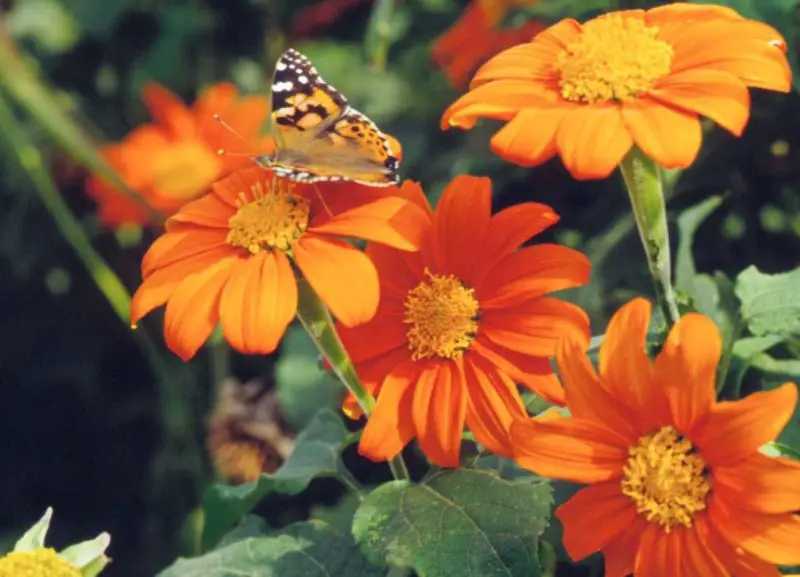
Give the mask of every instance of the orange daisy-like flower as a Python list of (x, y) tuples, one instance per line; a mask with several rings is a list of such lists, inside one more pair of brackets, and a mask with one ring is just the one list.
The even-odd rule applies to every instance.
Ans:
[[(262, 354), (273, 352), (296, 313), (298, 294), (293, 264), (341, 323), (348, 326), (365, 322), (375, 314), (380, 296), (376, 269), (365, 254), (339, 237), (351, 237), (375, 241), (404, 250), (414, 250), (419, 246), (426, 213), (404, 198), (397, 187), (375, 188), (341, 182), (319, 185), (294, 183), (256, 166), (239, 171), (214, 184), (210, 193), (185, 205), (166, 224), (166, 232), (154, 242), (142, 260), (143, 283), (133, 297), (131, 316), (133, 324), (155, 308), (167, 302), (164, 329), (168, 347), (186, 361), (193, 356), (219, 322), (229, 345), (243, 353)], [(414, 189), (417, 185), (406, 182), (403, 189)]]
[(499, 26), (507, 8), (503, 2), (489, 2), (478, 0), (473, 0), (453, 26), (438, 38), (432, 49), (431, 58), (446, 74), (452, 85), (459, 88), (465, 86), (474, 72), (491, 57), (509, 47), (528, 41), (545, 28), (544, 24), (537, 20), (527, 22), (521, 26), (512, 28), (503, 28)]
[[(144, 87), (142, 97), (154, 121), (136, 128), (119, 143), (106, 146), (100, 152), (128, 186), (141, 194), (146, 202), (159, 212), (170, 215), (187, 202), (206, 192), (213, 182), (237, 169), (246, 167), (252, 161), (244, 155), (219, 155), (220, 150), (238, 149), (242, 148), (240, 136), (252, 142), (252, 146), (267, 152), (272, 151), (274, 144), (271, 137), (260, 135), (270, 107), (268, 99), (257, 96), (239, 97), (236, 87), (229, 83), (219, 83), (206, 90), (190, 109), (167, 89), (157, 84), (149, 84)], [(147, 211), (98, 175), (94, 175), (87, 181), (86, 192), (100, 203), (98, 209), (100, 220), (109, 227), (130, 224), (146, 224), (150, 219)], [(239, 136), (214, 119), (215, 113), (223, 118)]]
[(800, 564), (800, 518), (793, 513), (800, 510), (800, 463), (780, 458), (768, 458), (758, 448), (773, 440), (792, 416), (797, 400), (797, 386), (792, 383), (733, 402), (715, 402), (715, 380), (723, 342), (713, 321), (696, 313), (683, 316), (671, 331), (661, 352), (651, 361), (646, 352), (646, 334), (650, 320), (651, 304), (639, 298), (622, 307), (613, 317), (600, 350), (599, 378), (585, 354), (586, 342), (568, 336), (559, 346), (556, 356), (572, 417), (549, 417), (518, 421), (512, 426), (511, 436), (518, 464), (541, 475), (589, 484), (555, 512), (564, 525), (564, 546), (571, 557), (577, 560), (602, 550), (608, 577), (677, 575), (757, 577), (780, 576), (774, 565)]
[[(458, 466), (462, 433), (465, 422), (480, 444), (499, 454), (510, 455), (507, 434), (512, 420), (526, 414), (516, 383), (520, 383), (551, 401), (564, 404), (564, 395), (550, 363), (559, 337), (570, 330), (588, 336), (588, 316), (576, 305), (544, 295), (551, 292), (587, 283), (591, 265), (583, 254), (563, 246), (547, 244), (519, 248), (526, 240), (555, 224), (559, 218), (550, 207), (536, 203), (524, 203), (491, 215), (491, 183), (489, 179), (461, 175), (445, 189), (435, 214), (431, 214), (421, 252), (410, 253), (372, 244), (366, 250), (378, 269), (382, 300), (373, 320), (355, 328), (340, 327), (339, 333), (364, 384), (378, 399), (360, 440), (359, 452), (372, 460), (391, 460), (416, 435), (424, 452), (436, 465)], [(419, 189), (412, 189), (416, 202), (430, 214), (430, 208)], [(352, 398), (344, 406), (350, 417), (358, 413)]]
[(702, 141), (698, 115), (705, 116), (737, 136), (741, 134), (749, 117), (749, 86), (786, 92), (790, 89), (790, 69), (785, 56), (786, 45), (780, 34), (768, 25), (743, 18), (731, 9), (720, 6), (676, 3), (649, 10), (632, 10), (608, 13), (582, 24), (567, 18), (539, 34), (529, 43), (508, 49), (487, 62), (472, 80), (471, 91), (452, 104), (442, 117), (442, 127), (472, 128), (480, 116), (509, 122), (491, 138), (491, 150), (508, 161), (524, 166), (538, 165), (558, 154), (573, 176), (580, 179), (601, 178), (610, 174), (634, 144), (666, 168), (686, 167), (694, 161)]

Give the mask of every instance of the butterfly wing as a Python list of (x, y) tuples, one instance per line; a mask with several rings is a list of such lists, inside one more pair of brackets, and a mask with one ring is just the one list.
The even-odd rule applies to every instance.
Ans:
[(259, 157), (257, 161), (268, 166), (280, 175), (303, 182), (316, 182), (334, 180), (349, 180), (369, 185), (382, 186), (396, 183), (398, 162), (386, 138), (368, 117), (348, 105), (346, 98), (333, 87), (324, 81), (307, 58), (295, 50), (289, 48), (277, 62), (273, 79), (271, 123), (278, 147), (273, 157)]

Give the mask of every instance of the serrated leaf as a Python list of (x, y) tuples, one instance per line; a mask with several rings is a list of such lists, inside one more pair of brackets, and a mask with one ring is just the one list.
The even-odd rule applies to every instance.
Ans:
[(273, 475), (262, 474), (258, 480), (246, 484), (233, 486), (219, 483), (209, 488), (204, 497), (205, 524), (202, 539), (203, 550), (207, 550), (217, 543), (221, 538), (226, 533), (266, 495), (271, 492), (276, 492), (291, 495), (297, 494), (306, 489), (312, 479), (319, 477), (335, 477), (350, 485), (357, 484), (342, 463), (340, 457), (341, 450), (346, 446), (350, 436), (338, 415), (332, 411), (326, 409), (319, 412), (306, 429), (297, 437), (294, 451), (279, 470)]
[(756, 336), (773, 335), (800, 335), (800, 300), (796, 297), (800, 289), (800, 267), (790, 272), (771, 275), (762, 273), (754, 266), (750, 266), (736, 278), (735, 292), (741, 302), (741, 315), (751, 333)]
[(547, 525), (552, 502), (551, 487), (542, 481), (507, 481), (490, 472), (473, 470), (448, 470), (434, 475), (423, 484), (411, 484), (407, 481), (396, 481), (385, 484), (367, 496), (354, 517), (353, 533), (367, 559), (413, 570), (421, 577), (539, 577), (543, 572), (539, 562), (539, 538)]
[(350, 537), (335, 532), (322, 522), (313, 521), (292, 525), (278, 533), (268, 536), (243, 539), (197, 558), (179, 559), (170, 567), (159, 573), (158, 577), (375, 577), (384, 577), (385, 571), (370, 565), (360, 553)]

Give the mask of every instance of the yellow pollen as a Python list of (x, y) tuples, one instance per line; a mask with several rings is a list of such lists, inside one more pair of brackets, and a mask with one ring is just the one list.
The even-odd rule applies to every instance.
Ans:
[(61, 557), (52, 548), (42, 548), (28, 551), (15, 551), (0, 559), (0, 577), (81, 577), (81, 571)]
[(677, 526), (691, 527), (694, 515), (707, 507), (706, 499), (711, 489), (707, 476), (706, 463), (695, 451), (690, 441), (682, 437), (671, 426), (665, 426), (655, 433), (641, 437), (637, 445), (630, 449), (621, 484), (623, 493), (633, 501), (638, 511), (647, 521), (659, 525), (668, 533)]
[(279, 249), (285, 251), (306, 231), (309, 219), (310, 202), (304, 197), (292, 194), (290, 189), (284, 189), (275, 181), (268, 191), (260, 182), (251, 188), (251, 198), (247, 198), (244, 193), (239, 192), (238, 211), (228, 220), (229, 232), (226, 239), (230, 245), (246, 249), (254, 255), (263, 250)]
[(404, 323), (411, 325), (407, 332), (408, 344), (413, 360), (417, 360), (436, 356), (446, 359), (459, 358), (476, 338), (480, 313), (479, 304), (474, 295), (474, 289), (465, 287), (458, 278), (452, 275), (441, 275), (431, 274), (426, 268), (425, 273), (427, 278), (407, 294), (405, 301), (405, 310)]
[(560, 75), (559, 82), (562, 97), (570, 101), (585, 103), (608, 101), (626, 101), (631, 100), (651, 89), (657, 81), (669, 73), (674, 52), (671, 45), (656, 38), (660, 28), (646, 25), (642, 20), (615, 14), (599, 17), (584, 24), (580, 35), (558, 55), (555, 66)]

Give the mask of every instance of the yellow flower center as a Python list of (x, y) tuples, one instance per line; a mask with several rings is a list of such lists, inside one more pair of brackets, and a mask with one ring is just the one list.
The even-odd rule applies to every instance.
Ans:
[(254, 255), (263, 250), (279, 249), (285, 251), (306, 231), (309, 220), (310, 202), (306, 198), (291, 193), (291, 185), (284, 183), (282, 187), (276, 179), (268, 191), (260, 182), (251, 188), (251, 198), (247, 198), (243, 192), (239, 192), (238, 211), (228, 220), (229, 232), (226, 240), (230, 245), (246, 249)]
[(479, 304), (474, 295), (474, 289), (465, 287), (458, 278), (452, 275), (447, 276), (432, 274), (426, 270), (427, 279), (408, 292), (405, 302), (405, 310), (404, 323), (410, 325), (407, 334), (409, 348), (412, 352), (412, 359), (417, 360), (436, 356), (446, 359), (459, 358), (477, 336), (479, 316)]
[(641, 20), (616, 14), (611, 14), (589, 21), (583, 25), (581, 34), (558, 55), (555, 66), (560, 73), (559, 85), (562, 97), (570, 101), (585, 103), (631, 100), (651, 89), (657, 81), (669, 73), (673, 55), (672, 45), (656, 38), (659, 31), (658, 27), (648, 26)]
[(169, 150), (157, 152), (153, 160), (153, 182), (159, 194), (173, 200), (191, 200), (203, 193), (218, 177), (222, 168), (220, 158), (199, 142), (188, 141), (174, 144)]
[(665, 426), (657, 432), (640, 438), (638, 444), (630, 449), (622, 481), (622, 492), (633, 501), (639, 513), (643, 514), (647, 521), (660, 525), (667, 532), (679, 525), (691, 528), (694, 514), (707, 508), (706, 499), (711, 488), (707, 478), (706, 463), (695, 451), (690, 441), (682, 437), (671, 426)]
[(0, 559), (0, 577), (81, 577), (81, 571), (61, 557), (52, 548), (40, 548), (35, 550), (25, 551), (15, 551)]

